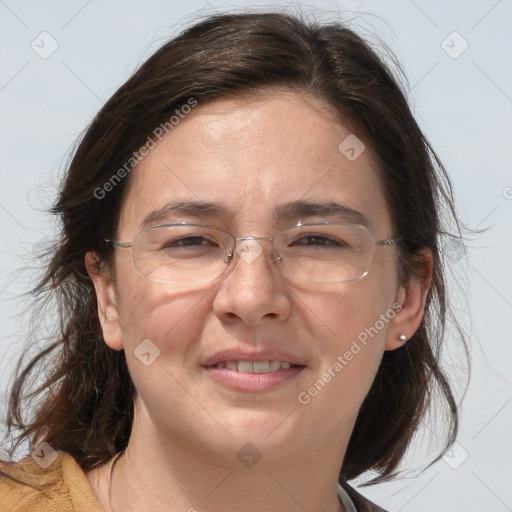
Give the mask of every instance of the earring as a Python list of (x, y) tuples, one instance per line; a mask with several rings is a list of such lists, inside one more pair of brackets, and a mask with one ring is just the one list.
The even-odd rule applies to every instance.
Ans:
[(407, 338), (406, 335), (402, 334), (398, 337), (398, 340), (401, 342), (407, 342)]

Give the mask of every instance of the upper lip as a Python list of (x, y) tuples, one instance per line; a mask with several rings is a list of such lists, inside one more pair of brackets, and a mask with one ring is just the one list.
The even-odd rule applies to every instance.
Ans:
[(304, 366), (304, 362), (295, 356), (274, 349), (262, 350), (251, 350), (253, 351), (238, 349), (228, 349), (217, 352), (203, 360), (202, 366), (206, 367), (213, 366), (220, 362), (229, 361), (273, 361), (285, 361), (297, 366)]

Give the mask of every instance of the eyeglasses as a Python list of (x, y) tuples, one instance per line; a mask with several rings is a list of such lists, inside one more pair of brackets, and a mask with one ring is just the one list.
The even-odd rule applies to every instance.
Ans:
[(273, 237), (235, 236), (222, 228), (201, 224), (181, 223), (158, 225), (138, 231), (131, 242), (118, 242), (105, 240), (117, 248), (131, 248), (135, 268), (139, 275), (148, 280), (159, 283), (179, 285), (204, 283), (216, 280), (225, 273), (237, 254), (247, 263), (252, 263), (264, 250), (257, 240), (272, 242), (271, 268), (277, 268), (285, 279), (296, 283), (325, 284), (343, 283), (364, 278), (371, 269), (376, 245), (383, 246), (393, 245), (397, 239), (376, 240), (372, 233), (365, 226), (345, 223), (320, 222), (309, 224), (299, 224), (281, 229)]

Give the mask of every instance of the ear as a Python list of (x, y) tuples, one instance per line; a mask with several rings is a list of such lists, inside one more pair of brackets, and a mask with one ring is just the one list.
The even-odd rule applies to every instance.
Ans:
[(121, 350), (124, 348), (120, 318), (115, 289), (115, 283), (113, 278), (101, 270), (99, 257), (94, 253), (90, 252), (85, 255), (85, 263), (88, 273), (94, 284), (98, 305), (98, 313), (105, 342), (108, 346), (114, 350)]
[[(422, 268), (420, 275), (410, 280), (408, 284), (404, 287), (400, 287), (397, 296), (397, 303), (401, 305), (401, 309), (398, 309), (394, 317), (391, 321), (386, 340), (385, 350), (393, 350), (402, 346), (411, 338), (418, 328), (424, 316), (427, 296), (431, 285), (433, 266), (433, 257), (430, 249), (422, 249), (419, 253), (420, 260), (422, 263)], [(400, 340), (401, 335), (405, 336), (406, 340)]]

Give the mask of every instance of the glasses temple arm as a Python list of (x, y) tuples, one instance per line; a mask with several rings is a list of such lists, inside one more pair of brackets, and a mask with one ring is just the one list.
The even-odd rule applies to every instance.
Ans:
[(116, 242), (112, 240), (106, 239), (105, 238), (105, 242), (110, 243), (113, 247), (118, 248), (129, 248), (133, 246), (133, 242)]

